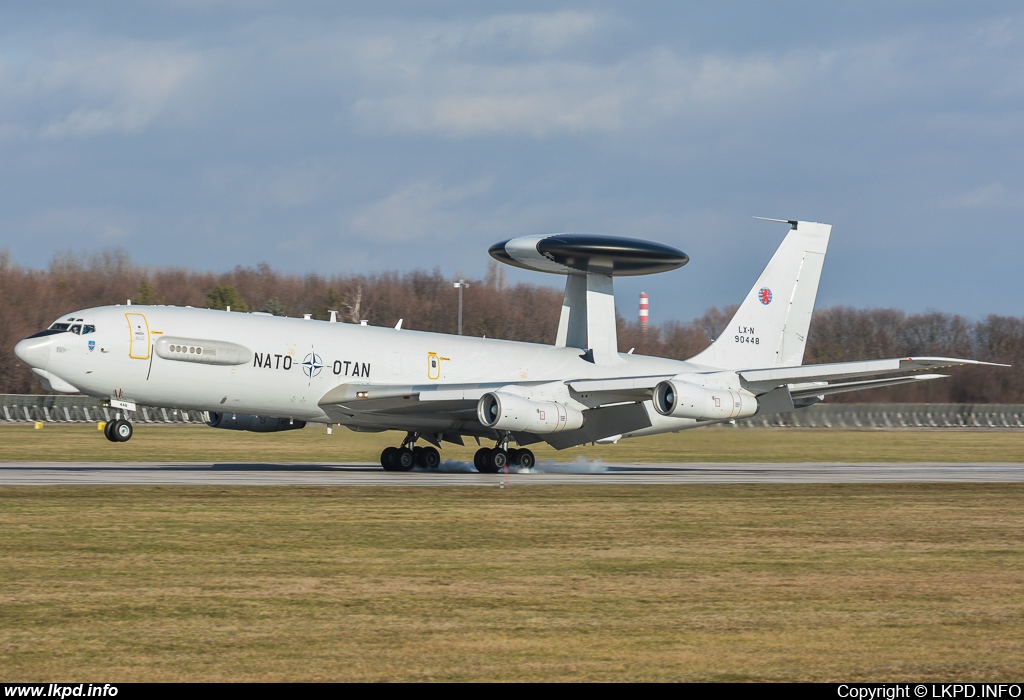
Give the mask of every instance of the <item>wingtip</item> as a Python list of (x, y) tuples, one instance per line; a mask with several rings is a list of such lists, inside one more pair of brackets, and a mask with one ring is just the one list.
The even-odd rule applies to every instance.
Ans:
[(791, 227), (796, 228), (800, 222), (797, 220), (792, 220), (757, 216), (753, 216), (754, 219), (759, 220), (782, 223), (787, 223), (791, 225)]

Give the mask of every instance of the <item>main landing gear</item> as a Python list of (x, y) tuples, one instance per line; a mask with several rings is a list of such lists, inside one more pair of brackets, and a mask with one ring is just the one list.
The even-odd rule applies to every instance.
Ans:
[(514, 466), (525, 469), (532, 468), (535, 464), (535, 457), (532, 451), (524, 448), (508, 449), (508, 437), (506, 436), (493, 448), (481, 448), (474, 454), (474, 465), (480, 473), (496, 473), (509, 466)]
[(388, 447), (383, 450), (380, 457), (381, 466), (387, 471), (408, 471), (417, 466), (429, 469), (435, 469), (439, 466), (441, 459), (439, 450), (432, 446), (416, 446), (415, 443), (420, 434), (409, 433), (400, 447)]
[(107, 439), (112, 442), (126, 442), (131, 439), (133, 432), (133, 426), (128, 420), (119, 417), (114, 420), (107, 423), (104, 429), (104, 434)]

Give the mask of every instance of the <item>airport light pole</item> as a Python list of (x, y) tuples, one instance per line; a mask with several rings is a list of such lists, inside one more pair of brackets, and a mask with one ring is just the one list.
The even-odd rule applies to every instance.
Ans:
[(463, 289), (469, 286), (462, 278), (457, 282), (455, 282), (453, 286), (459, 290), (458, 324), (458, 335), (463, 335)]

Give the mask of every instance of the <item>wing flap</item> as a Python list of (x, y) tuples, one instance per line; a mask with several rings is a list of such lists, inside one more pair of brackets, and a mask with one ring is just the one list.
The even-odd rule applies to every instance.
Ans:
[(649, 427), (652, 423), (644, 405), (637, 403), (626, 404), (593, 409), (586, 412), (586, 422), (581, 429), (539, 436), (543, 441), (560, 450)]
[(949, 376), (941, 374), (923, 374), (900, 377), (872, 379), (825, 384), (817, 384), (810, 386), (797, 384), (792, 386), (790, 393), (793, 399), (798, 399), (810, 397), (850, 392), (868, 389), (885, 387), (943, 378)]

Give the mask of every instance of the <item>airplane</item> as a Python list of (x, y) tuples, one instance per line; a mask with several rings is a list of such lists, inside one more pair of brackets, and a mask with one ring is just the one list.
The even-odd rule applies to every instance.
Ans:
[(328, 321), (175, 306), (115, 305), (76, 311), (16, 344), (15, 353), (51, 392), (81, 393), (105, 399), (119, 414), (104, 430), (111, 442), (126, 442), (134, 435), (129, 415), (138, 405), (203, 410), (213, 428), (265, 432), (299, 429), (308, 423), (339, 424), (358, 432), (405, 431), (401, 444), (383, 450), (379, 463), (388, 472), (438, 468), (442, 443), (465, 445), (465, 438), (495, 442), (476, 451), (473, 464), (480, 472), (495, 473), (509, 465), (526, 469), (536, 464), (530, 445), (544, 442), (558, 449), (684, 430), (752, 416), (785, 413), (818, 403), (827, 395), (942, 378), (932, 370), (959, 365), (992, 365), (974, 360), (937, 357), (898, 358), (804, 365), (803, 354), (832, 225), (808, 221), (767, 219), (789, 225), (787, 235), (721, 335), (707, 349), (685, 361), (618, 352), (613, 278), (678, 270), (690, 260), (686, 253), (666, 245), (630, 238), (572, 233), (519, 236), (491, 246), (489, 255), (505, 264), (566, 277), (556, 341), (548, 345), (416, 331), (337, 322), (335, 313)]

